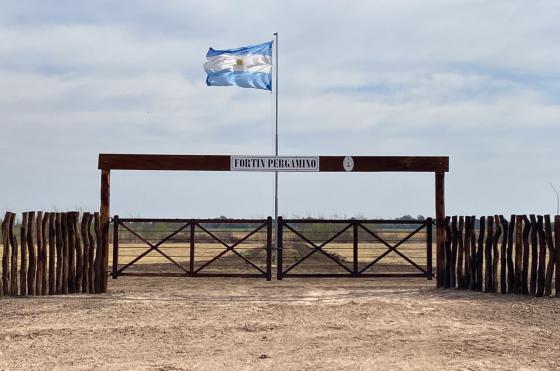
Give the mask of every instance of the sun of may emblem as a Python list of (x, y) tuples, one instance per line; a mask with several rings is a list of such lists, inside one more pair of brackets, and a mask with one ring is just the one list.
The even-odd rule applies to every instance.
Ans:
[(242, 67), (243, 65), (243, 60), (241, 58), (237, 58), (235, 64), (237, 65), (235, 66)]

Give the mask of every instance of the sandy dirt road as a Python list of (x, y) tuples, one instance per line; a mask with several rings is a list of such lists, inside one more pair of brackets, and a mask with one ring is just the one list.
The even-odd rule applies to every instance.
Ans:
[(222, 279), (138, 278), (125, 277), (110, 281), (110, 293), (97, 296), (68, 296), (33, 298), (4, 298), (0, 300), (0, 369), (131, 369), (184, 370), (207, 369), (251, 370), (270, 369), (286, 370), (349, 369), (556, 369), (560, 367), (560, 300), (435, 289), (426, 280), (332, 279), (291, 279), (268, 282), (257, 279)]

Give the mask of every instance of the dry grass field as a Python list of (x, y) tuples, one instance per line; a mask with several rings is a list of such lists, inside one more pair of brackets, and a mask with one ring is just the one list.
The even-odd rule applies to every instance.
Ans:
[(109, 293), (101, 295), (81, 295), (32, 298), (5, 298), (0, 300), (0, 369), (42, 369), (211, 370), (223, 369), (248, 370), (273, 369), (281, 370), (396, 369), (522, 369), (529, 370), (560, 368), (560, 301), (553, 299), (488, 294), (466, 291), (434, 289), (432, 283), (426, 280), (348, 279), (291, 279), (267, 282), (261, 279), (187, 278), (150, 278), (122, 277), (109, 282)]

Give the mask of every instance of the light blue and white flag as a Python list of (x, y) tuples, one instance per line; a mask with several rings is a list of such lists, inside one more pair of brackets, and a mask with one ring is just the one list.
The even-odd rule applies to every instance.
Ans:
[(256, 45), (224, 50), (215, 50), (211, 47), (207, 54), (207, 61), (204, 66), (207, 76), (206, 82), (208, 86), (237, 86), (247, 88), (255, 88), (259, 89), (272, 90), (272, 41)]

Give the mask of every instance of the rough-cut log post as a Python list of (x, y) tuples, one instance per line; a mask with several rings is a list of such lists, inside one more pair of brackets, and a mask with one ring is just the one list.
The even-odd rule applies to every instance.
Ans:
[(493, 249), (492, 254), (492, 288), (495, 293), (499, 292), (499, 269), (498, 269), (500, 261), (500, 257), (498, 245), (502, 232), (502, 230), (499, 216), (495, 214), (494, 218), (495, 226), (495, 232), (493, 240), (492, 249)]
[(457, 271), (458, 287), (462, 289), (465, 287), (465, 277), (463, 267), (464, 269), (464, 236), (463, 238), (464, 232), (464, 217), (460, 215), (458, 222), (458, 241), (457, 264)]
[(539, 215), (538, 214), (537, 221), (539, 248), (538, 270), (537, 275), (537, 289), (536, 296), (540, 297), (544, 295), (545, 277), (545, 273), (546, 251), (546, 239), (543, 226), (543, 216)]
[(80, 230), (83, 243), (83, 266), (82, 293), (88, 293), (89, 289), (89, 256), (90, 252), (89, 237), (87, 232), (87, 228), (90, 212), (86, 212), (82, 215), (81, 226)]
[(36, 273), (37, 263), (35, 247), (34, 229), (35, 219), (35, 212), (29, 212), (28, 218), (27, 235), (27, 246), (29, 258), (29, 265), (27, 275), (28, 295), (35, 295), (36, 291), (35, 283), (36, 281)]
[(471, 271), (470, 276), (471, 274), (471, 279), (470, 290), (477, 290), (477, 265), (478, 267), (477, 258), (478, 260), (476, 241), (477, 243), (476, 236), (476, 216), (472, 215), (471, 218), (471, 229), (470, 234), (471, 232), (470, 245), (470, 253), (471, 257), (470, 262)]
[(451, 220), (452, 220), (451, 225), (452, 232), (451, 236), (452, 240), (451, 251), (451, 263), (450, 267), (451, 271), (450, 281), (450, 285), (453, 289), (457, 287), (458, 274), (457, 276), (457, 261), (458, 239), (457, 216), (453, 216)]
[(492, 260), (492, 249), (494, 234), (494, 218), (491, 216), (487, 216), (487, 229), (485, 249), (485, 278), (484, 277), (485, 285), (485, 292), (493, 292), (493, 277), (492, 270), (493, 272)]
[(516, 219), (515, 257), (514, 261), (515, 263), (515, 280), (514, 293), (519, 294), (523, 293), (522, 292), (521, 288), (522, 284), (522, 266), (523, 244), (522, 236), (523, 234), (523, 217), (517, 214)]
[(49, 215), (49, 227), (48, 231), (49, 235), (48, 237), (49, 245), (48, 270), (49, 285), (48, 292), (50, 296), (56, 294), (56, 241), (56, 227), (55, 223), (56, 213), (52, 212)]
[(82, 293), (83, 269), (84, 264), (83, 261), (83, 252), (81, 235), (80, 224), (80, 212), (73, 212), (73, 225), (75, 241), (76, 269), (75, 274), (75, 280), (74, 285), (76, 293)]
[(486, 217), (482, 215), (480, 219), (479, 234), (478, 242), (477, 259), (477, 288), (476, 286), (477, 291), (482, 291), (484, 282), (483, 276), (484, 272), (483, 270), (484, 264), (484, 242), (486, 223)]
[(35, 229), (36, 233), (37, 249), (36, 266), (35, 284), (35, 295), (42, 295), (43, 264), (42, 258), (43, 250), (42, 228), (43, 220), (43, 215), (42, 211), (37, 211), (36, 227)]
[(56, 213), (55, 218), (56, 244), (56, 294), (62, 294), (62, 284), (64, 273), (63, 275), (64, 259), (64, 244), (62, 230), (62, 213)]
[(507, 247), (509, 239), (508, 240), (509, 228), (509, 224), (506, 218), (502, 215), (500, 215), (500, 220), (502, 232), (503, 233), (500, 251), (500, 292), (503, 294), (507, 293)]
[(94, 264), (96, 246), (94, 237), (92, 231), (92, 226), (94, 215), (90, 213), (88, 220), (87, 227), (87, 231), (90, 249), (89, 256), (89, 282), (88, 293), (95, 293), (95, 262)]
[(21, 244), (20, 263), (19, 290), (20, 289), (19, 296), (26, 296), (28, 292), (27, 281), (28, 270), (27, 251), (27, 233), (29, 214), (27, 211), (22, 214), (22, 221), (20, 229), (20, 240)]
[(55, 216), (56, 245), (56, 257), (57, 255), (56, 264), (56, 294), (63, 294), (64, 266), (64, 241), (62, 227), (63, 222), (62, 219), (62, 213), (57, 212)]
[(101, 292), (107, 292), (107, 284), (108, 276), (107, 278), (109, 253), (109, 226), (110, 204), (110, 170), (102, 170), (101, 183), (101, 194), (100, 217), (103, 247), (102, 252)]
[(69, 253), (68, 256), (68, 293), (75, 293), (76, 291), (75, 283), (76, 275), (76, 259), (75, 220), (75, 214), (72, 212), (68, 212), (67, 215), (68, 246)]
[(515, 284), (515, 272), (513, 260), (513, 255), (514, 237), (516, 216), (512, 215), (510, 220), (508, 232), (508, 236), (507, 259), (507, 270), (508, 276), (507, 293), (513, 293)]
[(450, 224), (450, 217), (448, 216), (444, 218), (445, 235), (444, 252), (445, 250), (444, 259), (445, 264), (444, 273), (445, 271), (444, 287), (447, 288), (453, 287), (451, 285), (452, 265), (452, 251), (451, 247), (452, 243), (452, 230)]
[(459, 218), (459, 225), (457, 229), (458, 234), (457, 235), (457, 240), (459, 244), (459, 248), (457, 252), (457, 280), (459, 288), (464, 289), (465, 287), (465, 274), (463, 269), (465, 266), (464, 257), (465, 259), (465, 247), (464, 243), (465, 241), (463, 236), (465, 229), (465, 219), (462, 215)]
[(11, 296), (16, 296), (19, 294), (18, 285), (18, 273), (17, 269), (18, 259), (18, 243), (17, 238), (14, 232), (14, 229), (16, 214), (12, 213), (9, 221), (8, 230), (9, 238), (11, 249), (11, 262), (10, 273), (11, 280), (10, 287), (10, 292)]
[(529, 292), (532, 296), (536, 294), (537, 280), (538, 258), (539, 254), (538, 253), (538, 227), (536, 218), (534, 214), (530, 214), (531, 228), (531, 264), (530, 283)]
[(546, 268), (545, 287), (544, 296), (550, 296), (552, 292), (553, 275), (554, 271), (555, 260), (554, 241), (552, 233), (552, 229), (550, 215), (544, 215), (545, 223), (545, 228), (546, 238), (548, 250), (548, 260)]
[(94, 226), (96, 238), (96, 253), (94, 265), (95, 265), (95, 293), (102, 293), (102, 260), (103, 240), (101, 230), (101, 224), (100, 215), (97, 211), (94, 215)]
[(61, 227), (62, 237), (61, 235), (62, 241), (62, 255), (63, 259), (62, 270), (62, 294), (68, 294), (69, 290), (68, 286), (69, 268), (69, 249), (68, 226), (68, 213), (61, 213)]
[(49, 225), (48, 225), (50, 213), (46, 212), (42, 219), (41, 233), (42, 243), (42, 252), (40, 258), (41, 263), (42, 267), (41, 288), (41, 295), (48, 295), (48, 264), (47, 255), (48, 231)]
[(554, 218), (554, 238), (555, 242), (554, 255), (556, 258), (556, 297), (560, 299), (560, 215), (556, 215)]
[(9, 228), (9, 222), (11, 218), (11, 212), (6, 212), (2, 224), (2, 241), (3, 245), (2, 266), (2, 290), (4, 295), (6, 296), (10, 295), (10, 251)]
[(531, 224), (529, 218), (525, 215), (523, 218), (523, 257), (522, 280), (522, 285), (521, 292), (525, 295), (529, 294), (528, 281), (529, 269), (530, 251), (529, 236), (531, 228)]
[(463, 271), (465, 276), (465, 279), (463, 283), (463, 288), (468, 289), (471, 284), (471, 270), (470, 261), (471, 257), (470, 248), (471, 234), (470, 236), (471, 230), (471, 217), (466, 215), (465, 220), (465, 227), (463, 235), (464, 263)]

